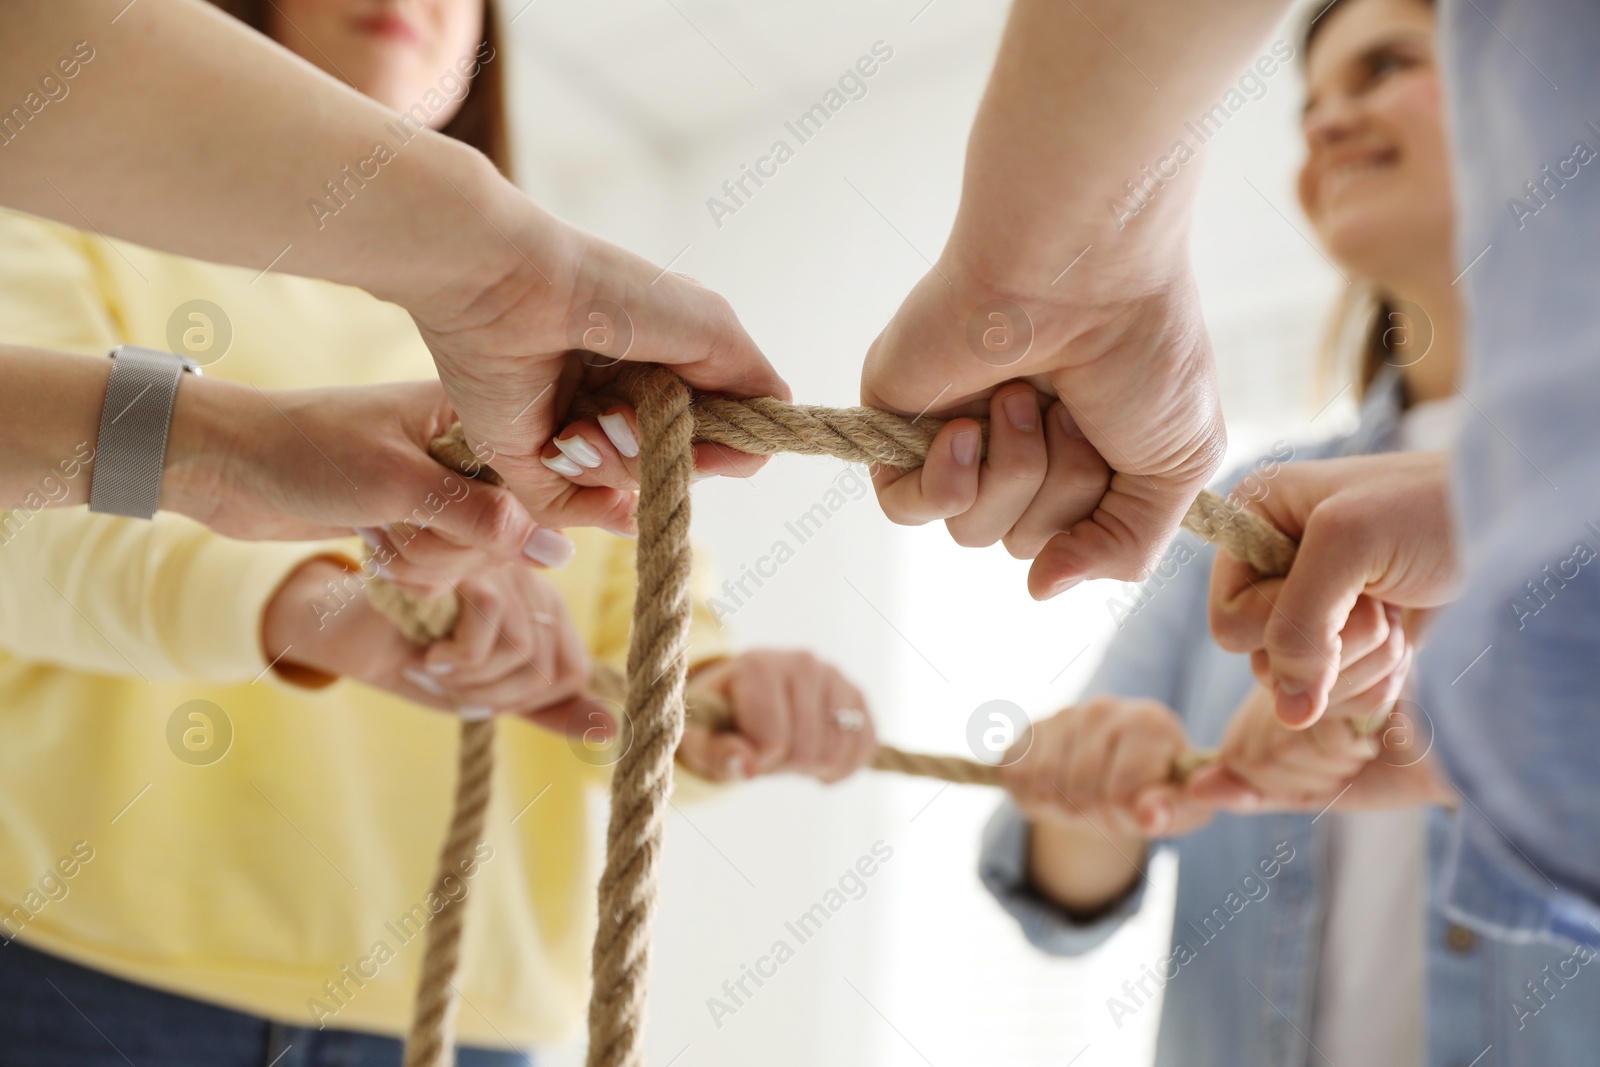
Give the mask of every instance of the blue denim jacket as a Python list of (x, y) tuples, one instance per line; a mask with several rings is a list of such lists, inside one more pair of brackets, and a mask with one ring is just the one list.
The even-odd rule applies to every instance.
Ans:
[(1579, 938), (1600, 945), (1600, 610), (1600, 446), (1600, 157), (1600, 8), (1589, 0), (1446, 0), (1441, 16), (1457, 183), (1457, 260), (1469, 298), (1469, 349), (1462, 393), (1475, 410), (1462, 430), (1457, 463), (1457, 504), (1468, 572), (1467, 593), (1441, 615), (1419, 660), (1419, 701), (1437, 722), (1439, 753), (1465, 800), (1442, 887), (1450, 913), (1503, 936)]
[[(1315, 825), (1310, 814), (1275, 814), (1251, 817), (1219, 816), (1209, 827), (1165, 845), (1180, 857), (1171, 963), (1147, 961), (1167, 972), (1157, 1057), (1158, 1067), (1326, 1067), (1309, 1046), (1325, 901), (1328, 821)], [(1562, 1067), (1600, 1059), (1600, 961), (1569, 946), (1509, 942), (1477, 936), (1431, 905), (1427, 922), (1427, 1060), (1434, 1067)], [(1246, 659), (1217, 649), (1206, 628), (1206, 598), (1212, 551), (1185, 533), (1157, 574), (1177, 574), (1146, 585), (1087, 690), (1160, 700), (1178, 711), (1196, 745), (1215, 745), (1253, 681)], [(1143, 881), (1097, 920), (1079, 924), (1034, 893), (1026, 876), (1028, 823), (1007, 801), (986, 828), (980, 860), (980, 877), (1034, 945), (1055, 955), (1078, 955), (1095, 948), (1144, 905)], [(1385, 450), (1393, 440), (1398, 412), (1398, 383), (1392, 374), (1375, 383), (1356, 434), (1332, 445), (1296, 453), (1298, 460)], [(1430, 902), (1445, 868), (1454, 817), (1438, 810), (1429, 814)], [(1143, 1006), (1141, 971), (1127, 975), (1132, 990), (1110, 989), (1106, 1010), (1119, 1025)]]

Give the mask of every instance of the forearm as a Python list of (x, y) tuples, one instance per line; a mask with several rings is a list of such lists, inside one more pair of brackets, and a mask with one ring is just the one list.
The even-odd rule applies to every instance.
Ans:
[[(320, 277), (361, 287), (407, 306), (445, 285), (475, 293), (506, 268), (511, 251), (491, 226), (514, 191), (482, 156), (454, 140), (407, 122), (199, 0), (126, 5), (124, 0), (34, 0), (0, 6), (0, 40), (7, 41), (7, 62), (0, 67), (0, 105), (7, 109), (38, 92), (46, 74), (67, 92), (0, 136), (0, 202), (33, 213), (196, 258)], [(76, 76), (64, 79), (63, 57), (75, 60)], [(373, 161), (379, 144), (389, 149), (387, 161)]]
[(1148, 850), (1146, 842), (1137, 836), (1113, 831), (1104, 832), (1085, 822), (1065, 823), (1036, 820), (1030, 824), (1028, 855), (1029, 878), (1037, 892), (1075, 917), (1090, 917), (1110, 906), (1138, 882)]
[(1160, 190), (1135, 224), (1121, 230), (1106, 201), (1127, 198), (1126, 181), (1141, 181), (1144, 168), (1168, 154), (1191, 120), (1217, 99), (1285, 8), (1284, 0), (1147, 0), (1138, 4), (1108, 0), (1016, 0), (969, 143), (961, 207), (945, 254), (963, 270), (1000, 288), (1035, 290), (1050, 283), (1089, 243), (1096, 243), (1099, 270), (1079, 277), (1121, 287), (1130, 279), (1104, 276), (1104, 266), (1125, 257), (1149, 264), (1151, 251), (1180, 262), (1197, 169), (1191, 166)]
[[(0, 377), (7, 385), (0, 393), (0, 424), (5, 427), (5, 441), (0, 450), (0, 507), (36, 510), (88, 503), (90, 495), (93, 462), (112, 360), (0, 344)], [(253, 479), (255, 466), (234, 453), (241, 427), (258, 419), (266, 402), (254, 391), (233, 384), (184, 375), (175, 398), (160, 499), (161, 508), (199, 517), (215, 509), (220, 496), (230, 492), (229, 474)]]
[[(89, 502), (94, 460), (112, 360), (105, 358), (69, 354), (22, 346), (0, 345), (0, 422), (5, 438), (0, 444), (0, 507), (34, 512)], [(284, 419), (260, 391), (219, 380), (183, 375), (176, 393), (165, 455), (159, 508), (204, 520), (222, 506), (247, 497), (285, 476), (280, 467), (262, 462), (261, 453), (283, 434)]]
[(89, 499), (88, 466), (98, 434), (98, 425), (111, 367), (110, 360), (60, 354), (37, 349), (0, 345), (0, 423), (6, 436), (0, 447), (0, 507), (32, 510), (83, 503)]

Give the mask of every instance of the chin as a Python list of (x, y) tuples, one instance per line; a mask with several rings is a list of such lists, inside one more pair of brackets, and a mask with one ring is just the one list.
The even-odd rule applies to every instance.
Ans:
[(1431, 224), (1431, 212), (1378, 210), (1347, 208), (1333, 213), (1317, 229), (1329, 256), (1347, 270), (1369, 278), (1381, 279), (1394, 274), (1397, 269), (1416, 260), (1419, 252), (1441, 240), (1448, 242), (1448, 237), (1440, 237)]

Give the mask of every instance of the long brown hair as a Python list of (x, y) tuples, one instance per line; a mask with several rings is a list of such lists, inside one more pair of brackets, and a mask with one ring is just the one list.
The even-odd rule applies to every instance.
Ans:
[[(1322, 345), (1321, 370), (1324, 381), (1338, 391), (1353, 381), (1357, 399), (1361, 400), (1386, 365), (1400, 366), (1409, 360), (1396, 361), (1397, 350), (1415, 342), (1408, 332), (1397, 332), (1397, 326), (1408, 313), (1375, 283), (1358, 280), (1349, 285), (1336, 306)], [(1302, 72), (1308, 63), (1310, 50), (1328, 15), (1349, 0), (1320, 0), (1308, 9), (1301, 29), (1299, 55)], [(1435, 0), (1417, 0), (1431, 7)]]
[[(502, 36), (494, 0), (483, 0), (483, 47), (478, 54), (484, 58), (456, 114), (440, 132), (478, 149), (509, 179), (512, 175), (512, 157), (507, 115), (504, 64), (500, 61)], [(209, 0), (212, 4), (265, 35), (270, 36), (268, 18), (272, 0)]]

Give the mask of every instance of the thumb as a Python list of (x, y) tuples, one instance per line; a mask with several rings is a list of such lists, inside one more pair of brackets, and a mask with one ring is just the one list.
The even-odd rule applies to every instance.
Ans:
[(1187, 783), (1186, 790), (1189, 797), (1204, 804), (1213, 805), (1234, 813), (1249, 813), (1259, 810), (1262, 804), (1261, 795), (1222, 763), (1214, 763), (1196, 772)]
[(1313, 512), (1302, 540), (1298, 559), (1304, 561), (1286, 576), (1262, 635), (1279, 719), (1294, 728), (1312, 724), (1322, 715), (1341, 666), (1342, 633), (1352, 611), (1369, 582), (1369, 570), (1364, 557), (1367, 541), (1331, 512)]
[(749, 742), (736, 732), (710, 729), (702, 725), (686, 725), (677, 753), (678, 760), (687, 769), (701, 777), (713, 781), (735, 781), (754, 777), (756, 765), (756, 754)]

